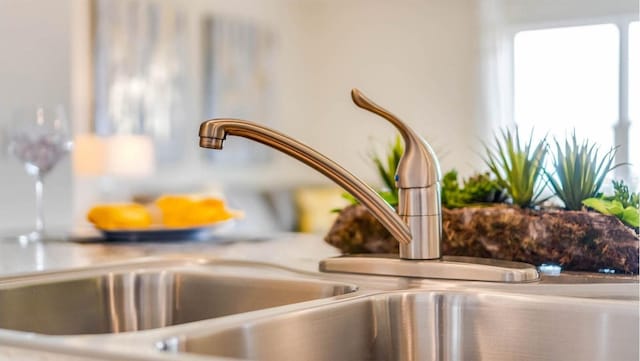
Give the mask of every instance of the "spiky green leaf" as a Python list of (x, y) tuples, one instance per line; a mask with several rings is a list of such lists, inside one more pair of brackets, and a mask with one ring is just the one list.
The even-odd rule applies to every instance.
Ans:
[(555, 172), (551, 174), (545, 171), (547, 180), (554, 192), (564, 204), (566, 209), (573, 210), (578, 210), (582, 208), (583, 200), (594, 197), (597, 195), (608, 173), (616, 167), (612, 165), (615, 158), (616, 148), (612, 148), (600, 158), (597, 145), (586, 140), (579, 143), (574, 132), (571, 138), (565, 140), (563, 148), (558, 140), (554, 138), (555, 148), (555, 157), (553, 164)]
[(520, 135), (517, 127), (514, 134), (509, 130), (501, 130), (501, 137), (495, 136), (495, 149), (485, 145), (486, 158), (485, 162), (495, 177), (498, 185), (506, 190), (513, 203), (522, 207), (532, 207), (541, 202), (540, 197), (547, 183), (541, 178), (547, 153), (546, 137), (535, 143), (532, 134), (524, 144), (520, 139)]

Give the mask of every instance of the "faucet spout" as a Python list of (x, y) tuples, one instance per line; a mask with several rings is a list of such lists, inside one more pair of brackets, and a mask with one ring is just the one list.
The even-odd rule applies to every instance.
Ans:
[(329, 178), (342, 187), (362, 203), (391, 234), (398, 241), (402, 244), (409, 244), (412, 239), (412, 232), (402, 219), (395, 213), (394, 209), (379, 196), (371, 187), (333, 161), (306, 145), (288, 136), (262, 125), (248, 121), (236, 119), (210, 119), (201, 124), (199, 134), (201, 147), (215, 149), (222, 149), (224, 141), (228, 135), (238, 136), (253, 140), (278, 150), (310, 166)]

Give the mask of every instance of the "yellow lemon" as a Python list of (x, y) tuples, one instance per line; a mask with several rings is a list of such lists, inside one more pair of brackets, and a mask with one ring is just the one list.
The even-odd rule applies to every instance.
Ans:
[(155, 203), (161, 212), (163, 224), (168, 227), (191, 227), (209, 224), (229, 219), (234, 216), (225, 208), (225, 202), (216, 198), (204, 198), (200, 199), (187, 196), (166, 195), (159, 198)]
[(92, 208), (88, 213), (87, 219), (98, 228), (107, 230), (128, 229), (148, 228), (152, 222), (152, 218), (150, 213), (144, 206), (137, 204), (114, 204), (110, 205), (99, 205)]

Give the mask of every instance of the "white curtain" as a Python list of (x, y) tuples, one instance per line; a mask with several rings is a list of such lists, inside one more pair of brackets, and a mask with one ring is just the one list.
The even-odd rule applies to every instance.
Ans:
[(486, 129), (480, 136), (484, 139), (491, 139), (497, 129), (513, 125), (512, 60), (512, 40), (505, 19), (504, 0), (484, 0), (479, 2), (480, 26), (481, 30), (480, 43), (481, 54), (480, 71), (481, 76), (480, 83), (479, 100), (480, 118), (481, 124), (487, 124)]

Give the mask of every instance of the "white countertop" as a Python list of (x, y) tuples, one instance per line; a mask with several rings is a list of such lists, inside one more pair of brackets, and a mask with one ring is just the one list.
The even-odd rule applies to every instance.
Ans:
[(264, 237), (229, 237), (221, 236), (207, 241), (171, 242), (137, 242), (123, 243), (99, 242), (77, 242), (66, 240), (47, 240), (40, 242), (21, 243), (14, 239), (0, 239), (0, 277), (32, 272), (81, 267), (142, 257), (166, 254), (193, 254), (226, 259), (247, 260), (273, 263), (307, 271), (317, 271), (318, 263), (321, 259), (339, 255), (339, 251), (324, 242), (320, 236), (297, 233), (283, 233)]

